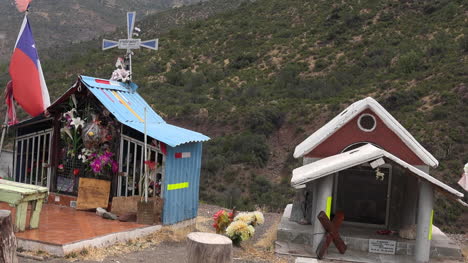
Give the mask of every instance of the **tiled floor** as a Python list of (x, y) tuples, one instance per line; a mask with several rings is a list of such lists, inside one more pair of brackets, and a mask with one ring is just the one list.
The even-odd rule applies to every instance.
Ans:
[[(39, 229), (31, 230), (27, 230), (23, 232), (16, 233), (16, 237), (25, 239), (43, 242), (51, 244), (62, 245), (92, 238), (112, 233), (124, 231), (138, 228), (146, 226), (133, 223), (116, 221), (104, 219), (92, 212), (78, 211), (72, 208), (45, 204), (43, 207), (40, 219)], [(14, 210), (8, 204), (0, 202), (0, 209)]]

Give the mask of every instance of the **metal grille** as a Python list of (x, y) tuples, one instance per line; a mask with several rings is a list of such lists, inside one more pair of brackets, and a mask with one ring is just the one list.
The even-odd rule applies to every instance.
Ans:
[(57, 179), (56, 184), (56, 191), (59, 193), (64, 193), (68, 194), (77, 195), (78, 193), (78, 182), (79, 184), (78, 176), (73, 175), (73, 169), (77, 169), (80, 171), (85, 171), (85, 166), (80, 159), (67, 157), (66, 159), (61, 160), (64, 168), (62, 170), (56, 169), (56, 176)]
[(51, 147), (52, 129), (48, 129), (42, 131), (17, 137), (15, 147), (14, 161), (15, 173), (15, 181), (23, 183), (46, 186), (50, 189), (50, 183), (51, 170), (50, 166), (51, 158)]
[[(119, 175), (117, 196), (128, 196), (143, 195), (142, 191), (144, 183), (144, 143), (128, 136), (122, 135), (121, 137), (119, 161)], [(149, 179), (149, 196), (162, 196), (162, 187), (161, 187), (164, 177), (164, 169), (165, 157), (159, 149), (160, 148), (147, 144), (148, 155), (148, 159), (158, 164), (156, 171), (151, 173)]]

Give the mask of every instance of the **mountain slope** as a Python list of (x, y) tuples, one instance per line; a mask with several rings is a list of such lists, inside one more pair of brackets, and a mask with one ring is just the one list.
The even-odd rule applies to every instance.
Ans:
[[(106, 32), (113, 32), (118, 26), (125, 25), (126, 21), (125, 15), (127, 11), (137, 11), (137, 19), (141, 20), (144, 16), (176, 7), (200, 2), (204, 0), (134, 0), (130, 1), (126, 0), (75, 0), (71, 1), (53, 0), (36, 0), (31, 3), (29, 18), (31, 22), (34, 35), (40, 51), (50, 47), (62, 47), (71, 43), (76, 43), (80, 41), (92, 39)], [(11, 52), (19, 30), (23, 16), (16, 10), (13, 0), (0, 1), (0, 58), (7, 58)]]
[[(457, 189), (456, 182), (468, 157), (467, 144), (468, 111), (467, 62), (468, 57), (467, 6), (463, 0), (394, 1), (280, 0), (260, 0), (252, 3), (244, 3), (239, 8), (185, 26), (160, 35), (155, 26), (156, 16), (142, 21), (146, 28), (141, 38), (160, 37), (160, 50), (156, 52), (144, 50), (136, 51), (134, 63), (134, 81), (140, 85), (140, 92), (160, 113), (171, 121), (206, 133), (214, 138), (205, 147), (203, 178), (201, 196), (203, 200), (240, 208), (250, 208), (257, 205), (279, 210), (292, 198), (288, 184), (291, 168), (299, 164), (291, 155), (295, 145), (301, 141), (355, 100), (371, 95), (386, 107), (440, 162), (440, 167), (430, 173)], [(107, 78), (112, 71), (115, 57), (119, 51), (103, 52), (96, 49), (63, 61), (47, 60), (44, 65), (51, 93), (56, 97), (68, 87), (78, 73)], [(458, 227), (454, 223), (461, 212), (460, 207), (440, 197), (437, 201), (436, 222), (454, 230)]]

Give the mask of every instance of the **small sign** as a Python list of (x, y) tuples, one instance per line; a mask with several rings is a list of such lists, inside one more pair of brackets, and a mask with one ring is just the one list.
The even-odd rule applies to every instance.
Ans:
[(73, 178), (64, 177), (62, 176), (58, 176), (57, 179), (57, 191), (62, 192), (73, 192), (74, 189), (73, 189), (75, 182), (73, 179)]
[(396, 250), (396, 241), (387, 240), (369, 239), (369, 252), (373, 253), (388, 254), (395, 254)]
[(139, 49), (140, 47), (141, 39), (119, 39), (118, 46), (119, 49)]

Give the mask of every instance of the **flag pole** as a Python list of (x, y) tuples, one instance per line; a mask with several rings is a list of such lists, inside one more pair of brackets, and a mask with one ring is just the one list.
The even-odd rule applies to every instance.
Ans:
[(8, 109), (5, 114), (5, 120), (3, 125), (2, 126), (2, 133), (0, 143), (0, 158), (1, 160), (1, 156), (3, 148), (4, 139), (8, 126)]
[(147, 110), (145, 106), (144, 111), (144, 145), (145, 157), (144, 155), (145, 161), (145, 170), (144, 179), (145, 177), (144, 191), (145, 203), (147, 203), (148, 199), (148, 169), (147, 146)]

